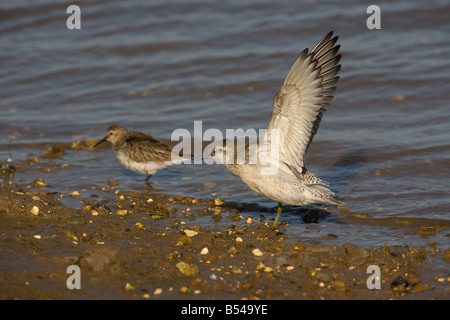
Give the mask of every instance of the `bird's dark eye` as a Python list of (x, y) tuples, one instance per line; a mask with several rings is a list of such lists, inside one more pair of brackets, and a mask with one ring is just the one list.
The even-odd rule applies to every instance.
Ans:
[(211, 156), (214, 156), (215, 154), (215, 149), (213, 149), (211, 153)]
[(110, 137), (113, 133), (114, 132), (109, 132)]

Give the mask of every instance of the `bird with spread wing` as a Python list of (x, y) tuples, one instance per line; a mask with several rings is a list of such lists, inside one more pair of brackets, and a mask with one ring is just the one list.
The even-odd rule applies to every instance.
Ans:
[[(327, 203), (339, 205), (344, 203), (333, 198), (333, 192), (328, 188), (328, 184), (306, 169), (304, 161), (304, 157), (319, 127), (323, 115), (332, 100), (339, 79), (337, 75), (341, 67), (339, 63), (341, 56), (338, 52), (341, 46), (335, 44), (339, 37), (333, 37), (333, 32), (329, 32), (309, 53), (306, 48), (297, 58), (290, 69), (280, 90), (273, 98), (273, 114), (267, 129), (263, 137), (252, 143), (247, 143), (243, 151), (234, 152), (235, 141), (227, 141), (220, 146), (216, 146), (211, 154), (212, 158), (223, 163), (231, 173), (241, 178), (247, 186), (261, 195), (278, 202), (278, 211), (273, 227), (277, 226), (283, 204), (299, 206), (315, 203)], [(250, 164), (238, 160), (242, 158), (249, 159), (256, 153), (256, 161)]]

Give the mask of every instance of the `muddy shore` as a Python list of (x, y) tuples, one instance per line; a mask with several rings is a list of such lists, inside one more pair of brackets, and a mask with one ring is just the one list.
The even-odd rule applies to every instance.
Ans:
[[(399, 228), (405, 227), (427, 239), (427, 246), (397, 246), (361, 247), (354, 243), (327, 245), (302, 239), (301, 235), (291, 233), (289, 221), (283, 221), (276, 230), (271, 228), (272, 222), (264, 217), (248, 217), (237, 208), (218, 199), (205, 200), (162, 194), (150, 188), (134, 190), (121, 190), (119, 182), (111, 181), (103, 186), (91, 186), (92, 195), (88, 199), (77, 192), (57, 193), (46, 191), (45, 179), (36, 179), (26, 184), (17, 184), (13, 178), (18, 171), (32, 169), (53, 174), (58, 171), (50, 165), (52, 156), (61, 156), (55, 147), (38, 161), (24, 160), (10, 165), (2, 163), (0, 186), (0, 299), (448, 299), (450, 295), (450, 250), (432, 239), (437, 232), (450, 237), (449, 223), (444, 221), (439, 225), (405, 225), (399, 220)], [(80, 266), (81, 289), (68, 289), (66, 282), (71, 275), (66, 269), (71, 265)], [(370, 276), (366, 271), (371, 264), (380, 267), (380, 289), (368, 289), (367, 281)], [(342, 223), (360, 223), (375, 224), (380, 222), (350, 214), (339, 218)], [(79, 204), (72, 208), (63, 204), (64, 198)], [(211, 227), (204, 227), (201, 221), (210, 221)]]

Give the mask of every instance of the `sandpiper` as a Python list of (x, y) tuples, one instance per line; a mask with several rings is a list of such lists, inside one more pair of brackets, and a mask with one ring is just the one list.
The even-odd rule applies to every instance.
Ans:
[[(245, 148), (246, 160), (251, 152), (258, 152), (258, 161), (254, 164), (246, 163), (242, 164), (236, 163), (234, 149), (227, 154), (227, 148), (234, 147), (234, 142), (216, 147), (211, 154), (213, 158), (223, 163), (231, 173), (241, 178), (247, 186), (261, 195), (278, 202), (278, 211), (273, 227), (277, 226), (282, 209), (282, 204), (300, 206), (315, 203), (327, 203), (339, 205), (344, 204), (331, 196), (333, 192), (327, 188), (328, 184), (306, 169), (304, 159), (305, 154), (317, 131), (323, 115), (331, 101), (339, 78), (337, 74), (341, 67), (338, 63), (341, 57), (338, 53), (340, 46), (336, 44), (338, 37), (332, 38), (334, 32), (330, 32), (316, 45), (309, 54), (306, 48), (297, 58), (290, 69), (280, 90), (274, 97), (273, 102), (274, 107), (272, 117), (264, 136), (251, 144), (247, 144)], [(277, 154), (266, 152), (276, 143)]]
[(128, 131), (124, 128), (116, 125), (108, 128), (106, 136), (95, 144), (94, 148), (106, 141), (112, 142), (113, 150), (121, 164), (128, 169), (139, 173), (146, 174), (146, 181), (148, 185), (151, 176), (158, 171), (163, 169), (175, 163), (172, 159), (170, 147), (153, 137), (143, 133), (134, 131)]

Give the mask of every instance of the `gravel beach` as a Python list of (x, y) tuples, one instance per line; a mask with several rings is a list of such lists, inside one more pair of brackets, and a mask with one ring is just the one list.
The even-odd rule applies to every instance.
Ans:
[[(408, 232), (419, 234), (428, 241), (427, 246), (397, 246), (361, 247), (356, 243), (322, 244), (327, 239), (303, 240), (301, 234), (291, 234), (289, 222), (285, 221), (275, 230), (264, 216), (254, 217), (241, 214), (237, 208), (219, 199), (204, 200), (163, 194), (149, 188), (134, 190), (120, 190), (120, 184), (112, 180), (104, 186), (91, 187), (92, 196), (85, 198), (77, 191), (66, 193), (46, 192), (45, 179), (37, 179), (29, 184), (20, 185), (11, 181), (16, 171), (31, 170), (57, 174), (45, 165), (45, 161), (22, 161), (9, 172), (4, 168), (0, 188), (0, 299), (259, 299), (448, 299), (450, 292), (450, 250), (439, 245), (433, 238), (438, 233), (449, 235), (449, 224), (444, 221), (438, 226), (398, 221), (396, 228), (408, 228)], [(342, 224), (368, 224), (384, 223), (349, 213), (339, 217)], [(65, 282), (73, 274), (66, 269), (72, 265), (79, 266), (81, 289), (69, 289)], [(368, 289), (368, 282), (375, 283), (374, 277), (368, 280), (372, 273), (367, 273), (369, 266), (377, 266), (379, 270), (379, 288)], [(64, 201), (78, 204), (70, 207), (63, 205)], [(208, 220), (213, 227), (203, 227)], [(332, 233), (328, 238), (337, 238)]]

